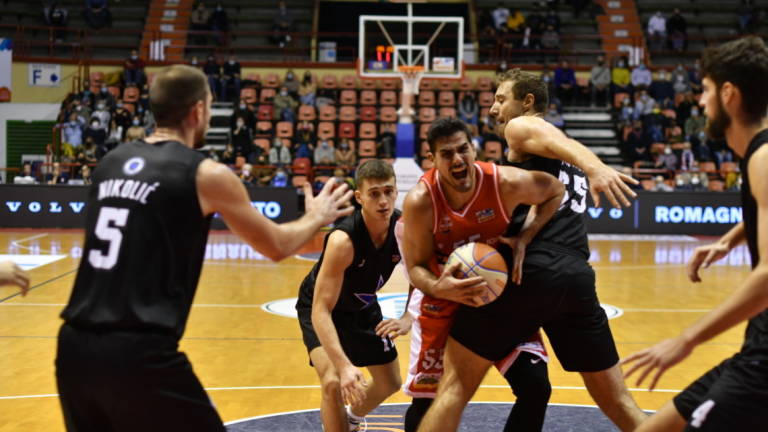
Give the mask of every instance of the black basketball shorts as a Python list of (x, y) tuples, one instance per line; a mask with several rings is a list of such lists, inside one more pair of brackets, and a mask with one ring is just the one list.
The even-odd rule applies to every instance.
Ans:
[(600, 306), (596, 292), (594, 271), (583, 257), (555, 250), (536, 249), (528, 251), (523, 268), (522, 285), (508, 284), (501, 296), (494, 302), (478, 308), (463, 306), (459, 308), (451, 332), (451, 336), (474, 353), (494, 362), (503, 358), (517, 346), (540, 328), (544, 329), (561, 364), (567, 371), (594, 372), (610, 368), (618, 362), (618, 355), (605, 312)]
[(673, 399), (674, 406), (688, 423), (685, 431), (760, 431), (768, 429), (768, 358), (757, 359), (746, 357), (742, 354), (737, 354), (712, 369), (690, 385)]
[(178, 351), (176, 338), (169, 334), (83, 330), (64, 323), (59, 333), (56, 363), (56, 378), (66, 427), (69, 432), (103, 431), (120, 432), (153, 431), (164, 432), (173, 430), (203, 432), (225, 432), (223, 423), (196, 376), (185, 354)]
[[(355, 313), (347, 313), (333, 312), (333, 320), (342, 348), (354, 366), (361, 367), (388, 364), (397, 358), (397, 352), (394, 344), (388, 337), (382, 338), (375, 334), (375, 327), (383, 319), (377, 303), (369, 307)], [(312, 324), (310, 308), (297, 308), (298, 316), (304, 342), (308, 353), (321, 345)]]

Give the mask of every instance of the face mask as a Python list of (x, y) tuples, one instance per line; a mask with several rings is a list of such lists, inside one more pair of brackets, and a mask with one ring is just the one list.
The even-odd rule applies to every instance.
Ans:
[(550, 110), (549, 113), (552, 116), (556, 116), (558, 114), (557, 110)]
[(232, 65), (236, 64), (235, 63), (235, 60), (229, 60), (229, 64)]
[(138, 114), (139, 113), (143, 113), (144, 111), (143, 107), (139, 106), (137, 109)]
[(283, 96), (287, 96), (288, 92), (286, 91), (282, 91), (279, 93)]
[(286, 78), (289, 80), (293, 80), (294, 76), (293, 74), (287, 74)]
[(242, 170), (244, 171), (242, 173), (244, 177), (248, 177), (250, 175), (250, 171), (246, 170)]
[(97, 104), (97, 109), (100, 110), (104, 110), (105, 106), (103, 104), (99, 104), (98, 106)]
[(117, 103), (116, 108), (120, 109), (124, 106), (122, 104), (118, 104)]
[(137, 61), (138, 57), (137, 55), (133, 55), (132, 54), (131, 59), (135, 61), (136, 59)]
[(545, 76), (542, 78), (543, 82), (548, 83), (550, 81), (550, 77), (549, 76)]
[(698, 116), (699, 112), (699, 111), (695, 109), (691, 111), (691, 115), (696, 116)]
[(217, 6), (216, 10), (218, 11), (222, 11), (223, 8), (221, 6)]
[(672, 150), (669, 148), (665, 148), (664, 153), (667, 154), (667, 155), (672, 153)]
[(348, 144), (341, 144), (340, 147), (343, 150), (347, 150), (349, 148)]
[(644, 101), (647, 101), (649, 97), (647, 96), (649, 95), (644, 95), (640, 98)]
[(191, 62), (192, 65), (197, 65), (198, 63), (198, 61), (193, 59)]
[(286, 177), (286, 173), (284, 172), (277, 172), (276, 174), (276, 178), (281, 178), (281, 179)]
[(99, 124), (98, 122), (92, 122), (91, 125), (92, 128), (98, 128)]
[(240, 104), (239, 107), (242, 110), (246, 108), (246, 104), (242, 103), (244, 104)]
[(91, 91), (87, 89), (85, 91), (84, 89), (84, 94), (86, 95), (90, 95), (91, 93)]
[(71, 126), (76, 126), (77, 124), (78, 123), (74, 120), (72, 120), (69, 122)]
[(81, 111), (82, 110), (82, 106), (77, 106), (76, 109), (77, 111)]
[(328, 142), (327, 141), (323, 141), (322, 143), (322, 147), (325, 148), (329, 147), (328, 146)]
[(244, 123), (242, 122), (237, 122), (237, 127), (240, 128), (244, 126)]
[(691, 178), (691, 183), (695, 185), (695, 184), (699, 184), (700, 180), (699, 177), (695, 176)]
[(134, 126), (138, 126), (140, 123), (138, 119), (134, 119), (132, 122), (132, 123)]

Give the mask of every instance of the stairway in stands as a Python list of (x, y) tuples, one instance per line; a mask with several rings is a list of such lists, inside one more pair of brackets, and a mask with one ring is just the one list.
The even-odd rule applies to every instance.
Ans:
[[(603, 51), (610, 57), (615, 56), (617, 52), (631, 52), (633, 47), (644, 47), (643, 30), (638, 15), (636, 2), (633, 0), (601, 0), (600, 3), (604, 8), (605, 14), (597, 17), (600, 34), (601, 34)], [(638, 60), (643, 57), (642, 52), (638, 52), (634, 55)]]
[(227, 145), (230, 141), (230, 120), (234, 112), (232, 102), (212, 102), (210, 126), (205, 138), (205, 150), (212, 149), (219, 151), (225, 150)]
[[(144, 29), (141, 47), (142, 57), (175, 62), (183, 62), (187, 35), (193, 0), (152, 0)], [(163, 56), (158, 55), (155, 49), (151, 56), (150, 49), (153, 44), (163, 46)]]
[(575, 107), (564, 107), (563, 115), (565, 122), (564, 131), (570, 137), (580, 142), (592, 150), (606, 164), (616, 167), (621, 166), (623, 161), (620, 151), (620, 145), (610, 111), (603, 107), (573, 106)]

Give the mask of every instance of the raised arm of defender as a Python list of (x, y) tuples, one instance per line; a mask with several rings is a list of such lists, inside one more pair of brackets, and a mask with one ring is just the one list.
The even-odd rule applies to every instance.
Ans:
[(352, 193), (345, 184), (335, 188), (335, 183), (332, 178), (324, 187), (317, 197), (313, 197), (311, 187), (305, 184), (305, 215), (298, 220), (281, 224), (274, 223), (252, 207), (247, 191), (241, 182), (227, 166), (206, 159), (200, 165), (197, 172), (196, 184), (202, 212), (205, 216), (219, 212), (231, 230), (258, 251), (273, 260), (278, 261), (290, 255), (312, 238), (319, 228), (332, 222), (338, 218), (352, 213), (353, 207), (346, 205), (352, 199)]
[(636, 195), (625, 183), (638, 184), (637, 180), (623, 174), (607, 166), (591, 151), (577, 141), (569, 138), (559, 129), (541, 118), (532, 116), (521, 116), (507, 122), (504, 132), (510, 151), (507, 155), (511, 162), (515, 162), (515, 158), (529, 154), (563, 160), (581, 169), (589, 178), (591, 194), (596, 207), (600, 204), (600, 193), (604, 193), (614, 207), (620, 208), (619, 202), (627, 207), (631, 205), (628, 196), (635, 199)]

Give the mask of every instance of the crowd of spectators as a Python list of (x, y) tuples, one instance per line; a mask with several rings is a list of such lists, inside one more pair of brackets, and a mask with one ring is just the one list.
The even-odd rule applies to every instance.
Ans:
[[(52, 31), (51, 36), (55, 42), (62, 42), (66, 40), (68, 29), (70, 12), (59, 0), (43, 1), (42, 18), (45, 25), (56, 28)], [(99, 30), (112, 26), (112, 15), (107, 0), (86, 0), (81, 11), (81, 14), (88, 28), (95, 30)]]
[(655, 75), (644, 65), (639, 65), (632, 70), (629, 83), (624, 87), (615, 91), (614, 97), (618, 104), (616, 108), (623, 153), (633, 165), (635, 175), (645, 179), (644, 188), (651, 190), (739, 190), (740, 178), (734, 155), (723, 140), (712, 140), (706, 133), (706, 118), (698, 103), (701, 93), (701, 75), (698, 61), (687, 68), (679, 64), (670, 72), (662, 68), (658, 69)]

